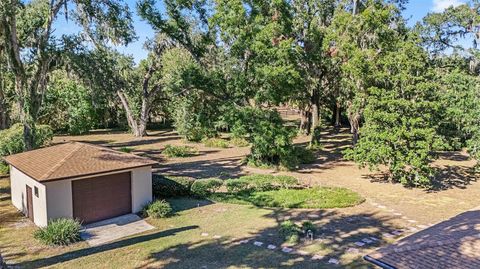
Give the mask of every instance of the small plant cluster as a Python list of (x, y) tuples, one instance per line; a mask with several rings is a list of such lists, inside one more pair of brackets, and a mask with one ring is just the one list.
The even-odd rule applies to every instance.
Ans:
[(246, 147), (250, 146), (250, 144), (245, 138), (241, 137), (232, 137), (230, 141), (231, 144), (237, 147)]
[(223, 182), (221, 179), (215, 178), (212, 178), (208, 179), (197, 180), (192, 184), (191, 188), (191, 192), (193, 196), (200, 198), (206, 197), (211, 194), (215, 192), (221, 187), (223, 186)]
[(144, 207), (142, 211), (142, 215), (145, 217), (158, 218), (165, 218), (170, 216), (173, 214), (173, 210), (169, 203), (167, 201), (163, 200), (155, 200)]
[(166, 145), (162, 153), (168, 157), (172, 158), (179, 157), (183, 158), (184, 157), (189, 157), (194, 155), (197, 154), (197, 150), (193, 147), (180, 145), (181, 146), (172, 145), (168, 144), (170, 145)]
[(243, 176), (237, 179), (230, 179), (226, 180), (225, 184), (228, 192), (233, 193), (248, 193), (256, 191), (266, 191), (282, 189), (282, 188), (286, 189), (296, 187), (298, 186), (298, 181), (295, 177), (279, 175), (281, 176), (268, 175), (264, 175), (259, 174), (255, 175)]
[(152, 179), (152, 190), (155, 197), (159, 197), (166, 198), (172, 197), (193, 196), (198, 198), (202, 198), (207, 196), (217, 191), (223, 185), (223, 181), (221, 179), (215, 178), (196, 180), (186, 177), (167, 177), (158, 175), (154, 175)]
[(60, 219), (51, 220), (46, 227), (38, 229), (34, 233), (34, 238), (40, 241), (46, 245), (55, 246), (63, 245), (63, 246), (71, 244), (81, 240), (80, 233), (81, 229), (81, 225), (79, 221), (71, 219), (63, 218), (58, 218)]
[(208, 139), (203, 139), (202, 141), (205, 146), (205, 147), (216, 148), (227, 148), (229, 147), (229, 143), (225, 140), (220, 138), (206, 138)]
[(120, 151), (126, 153), (131, 153), (134, 149), (130, 147), (122, 147), (118, 149)]
[(291, 243), (297, 243), (302, 235), (305, 236), (307, 235), (308, 231), (315, 233), (316, 229), (315, 225), (310, 221), (306, 221), (302, 222), (300, 226), (296, 224), (292, 221), (288, 220), (281, 223), (279, 232), (286, 242)]

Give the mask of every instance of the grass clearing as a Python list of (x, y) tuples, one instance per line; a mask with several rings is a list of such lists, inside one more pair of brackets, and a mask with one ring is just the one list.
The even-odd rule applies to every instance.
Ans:
[[(56, 247), (45, 246), (33, 238), (33, 232), (37, 229), (10, 204), (8, 190), (8, 180), (0, 179), (0, 251), (9, 264), (14, 264), (24, 268), (37, 268), (41, 267), (64, 268), (165, 268), (173, 269), (205, 267), (210, 268), (278, 268), (282, 267), (295, 268), (330, 268), (328, 264), (321, 262), (312, 262), (309, 258), (291, 254), (285, 254), (278, 250), (273, 251), (248, 244), (240, 245), (233, 243), (240, 239), (262, 240), (266, 243), (280, 244), (284, 241), (280, 234), (275, 210), (244, 205), (213, 203), (209, 201), (186, 198), (167, 199), (177, 214), (167, 219), (146, 219), (156, 229), (145, 233), (126, 238), (98, 247), (89, 247), (86, 242), (79, 242), (68, 246)], [(373, 268), (358, 257), (341, 258), (344, 268)], [(328, 254), (334, 251), (327, 246), (322, 246), (321, 250)], [(312, 245), (300, 246), (304, 250), (311, 249)], [(222, 239), (214, 239), (213, 235), (220, 235)], [(207, 232), (207, 237), (200, 235)]]
[(301, 208), (308, 209), (316, 209), (341, 208), (353, 206), (361, 203), (365, 200), (360, 195), (350, 190), (343, 188), (319, 187), (313, 187), (315, 188), (303, 189), (283, 189), (267, 191), (254, 192), (249, 194), (243, 193), (231, 194), (233, 193), (220, 193), (212, 194), (209, 198), (217, 202), (240, 204), (244, 205), (249, 204), (261, 207)]

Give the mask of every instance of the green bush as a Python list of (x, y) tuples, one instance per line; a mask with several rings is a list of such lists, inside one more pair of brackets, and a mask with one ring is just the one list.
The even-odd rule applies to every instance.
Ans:
[(219, 138), (207, 138), (209, 139), (204, 139), (202, 140), (203, 144), (207, 147), (216, 148), (228, 148), (229, 146), (228, 142), (226, 140)]
[[(23, 125), (19, 123), (12, 125), (9, 129), (7, 129), (0, 131), (0, 156), (7, 156), (13, 154), (23, 152), (24, 148), (23, 133)], [(37, 147), (43, 146), (50, 142), (53, 137), (53, 131), (49, 126), (45, 125), (37, 125), (35, 132), (35, 143)]]
[(155, 201), (151, 203), (146, 205), (142, 211), (144, 217), (159, 218), (163, 218), (171, 216), (173, 214), (173, 210), (169, 203), (164, 200), (155, 200)]
[(298, 242), (299, 238), (299, 233), (301, 232), (300, 227), (293, 222), (294, 221), (286, 220), (288, 221), (284, 221), (280, 224), (280, 228), (279, 230), (280, 234), (284, 239), (286, 241), (290, 243), (294, 243)]
[(60, 218), (58, 219), (52, 220), (48, 223), (47, 227), (41, 228), (34, 232), (34, 238), (38, 240), (47, 245), (67, 245), (81, 240), (80, 234), (81, 226), (80, 222), (76, 220), (64, 218)]
[(162, 153), (168, 157), (189, 157), (194, 155), (198, 152), (192, 147), (188, 146), (180, 146), (170, 145), (166, 145)]
[(304, 221), (302, 224), (302, 229), (303, 233), (307, 233), (309, 230), (313, 232), (314, 233), (316, 232), (316, 228), (314, 224), (310, 221)]
[(289, 176), (282, 176), (284, 175), (277, 176), (266, 174), (265, 175), (259, 174), (254, 175), (244, 176), (237, 179), (230, 179), (226, 181), (226, 187), (229, 192), (234, 193), (246, 193), (256, 191), (264, 191), (275, 190), (283, 188), (290, 188), (294, 187), (298, 185), (298, 181), (296, 178)]
[(9, 165), (5, 163), (0, 161), (0, 176), (5, 176), (9, 174)]
[(230, 141), (230, 143), (234, 145), (234, 146), (241, 147), (246, 147), (250, 145), (250, 144), (245, 138), (237, 137), (233, 137)]
[(122, 147), (118, 149), (119, 151), (127, 153), (131, 153), (134, 149), (130, 147)]
[(316, 157), (314, 153), (311, 149), (303, 148), (305, 147), (301, 147), (295, 146), (293, 152), (294, 156), (295, 156), (300, 164), (308, 164), (313, 163), (316, 159)]
[(206, 197), (211, 194), (215, 192), (223, 185), (223, 181), (221, 179), (215, 178), (212, 178), (208, 179), (196, 180), (191, 187), (191, 191), (194, 196), (199, 197)]
[(169, 176), (153, 175), (152, 180), (152, 191), (154, 196), (158, 198), (180, 197), (183, 196), (190, 196), (191, 194), (190, 190), (194, 180), (190, 178), (186, 177), (177, 177)]

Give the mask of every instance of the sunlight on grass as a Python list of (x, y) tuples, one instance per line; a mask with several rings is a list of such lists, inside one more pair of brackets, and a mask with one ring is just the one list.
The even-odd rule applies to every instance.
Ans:
[(365, 200), (360, 195), (350, 190), (343, 188), (315, 187), (316, 188), (302, 189), (283, 189), (260, 192), (254, 192), (250, 194), (242, 194), (220, 193), (212, 194), (209, 198), (217, 202), (240, 204), (250, 204), (261, 207), (303, 208), (317, 209), (336, 208), (340, 208), (353, 206), (361, 203)]

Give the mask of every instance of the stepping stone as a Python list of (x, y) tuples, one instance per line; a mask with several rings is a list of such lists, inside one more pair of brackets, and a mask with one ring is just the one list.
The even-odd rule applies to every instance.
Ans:
[(386, 206), (382, 205), (378, 205), (377, 207), (382, 209), (386, 209)]
[(307, 215), (309, 218), (319, 218), (319, 215), (317, 214), (311, 214)]
[(324, 256), (316, 254), (317, 255), (312, 256), (311, 260), (312, 259), (313, 260), (320, 260), (324, 258)]
[(378, 206), (380, 204), (373, 202), (369, 203), (374, 206)]
[(381, 240), (375, 237), (371, 237), (369, 238), (373, 241), (379, 241)]
[(260, 246), (259, 247), (263, 245), (263, 242), (257, 241), (256, 240), (253, 244), (256, 246)]
[(215, 239), (219, 239), (223, 236), (218, 235), (214, 235), (213, 238)]
[(277, 249), (276, 248), (276, 246), (271, 244), (270, 244), (266, 247), (271, 250)]
[(397, 235), (397, 236), (402, 234), (403, 232), (399, 230), (398, 230), (391, 232), (392, 234)]
[(347, 251), (349, 253), (359, 253), (359, 249), (355, 248), (348, 248)]
[(334, 258), (330, 258), (328, 261), (329, 264), (339, 264), (339, 261), (338, 260)]
[(409, 229), (411, 232), (415, 232), (419, 230), (418, 229), (414, 227), (409, 227)]
[(361, 240), (363, 242), (369, 244), (373, 243), (373, 241), (372, 240), (368, 238), (365, 238)]
[(410, 220), (406, 220), (411, 223), (416, 223), (417, 221), (409, 219)]
[(387, 238), (391, 238), (395, 236), (389, 233), (384, 233), (381, 235)]
[(364, 246), (365, 244), (365, 243), (358, 241), (354, 243), (356, 245), (360, 247)]
[(241, 243), (239, 244), (244, 244), (249, 242), (249, 240), (243, 240), (239, 241)]
[(402, 213), (395, 212), (397, 213), (393, 213), (393, 215), (398, 216), (402, 216)]
[(207, 233), (201, 233), (201, 236), (204, 237), (209, 236), (209, 234)]
[(284, 247), (282, 248), (282, 252), (287, 253), (289, 253), (293, 251), (293, 249), (292, 248)]
[(424, 225), (417, 225), (417, 227), (420, 227), (418, 228), (423, 229), (428, 228), (428, 226)]
[(402, 220), (403, 219), (407, 220), (408, 218), (406, 216), (402, 216)]

